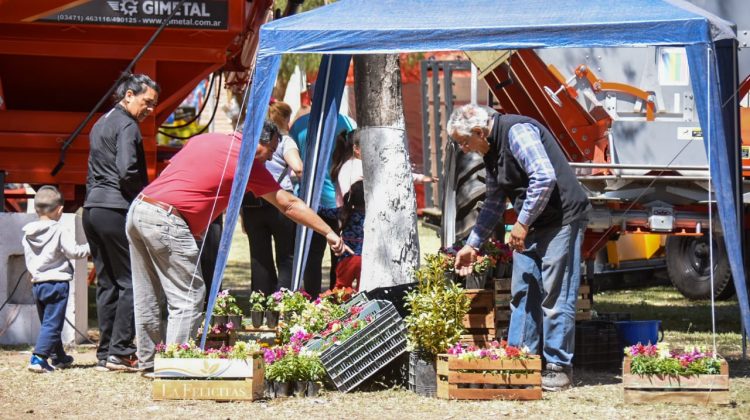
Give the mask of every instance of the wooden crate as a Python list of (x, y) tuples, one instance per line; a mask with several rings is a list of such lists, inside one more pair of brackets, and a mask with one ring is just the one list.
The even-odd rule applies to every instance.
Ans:
[(496, 337), (495, 322), (495, 304), (494, 293), (492, 290), (480, 289), (467, 289), (466, 293), (470, 300), (470, 307), (469, 311), (463, 318), (463, 326), (466, 330), (461, 339), (462, 343), (483, 347), (489, 344)]
[(155, 377), (152, 388), (152, 399), (157, 400), (214, 400), (219, 401), (242, 400), (255, 400), (263, 397), (263, 382), (264, 376), (263, 359), (257, 358), (244, 360), (234, 359), (172, 359), (156, 358), (154, 369)]
[(639, 375), (630, 373), (631, 358), (625, 358), (623, 364), (623, 376), (624, 399), (626, 403), (646, 403), (663, 402), (683, 404), (730, 404), (728, 366), (725, 360), (721, 360), (720, 374), (714, 375), (673, 376), (667, 375)]
[(443, 354), (438, 356), (437, 363), (437, 397), (447, 399), (491, 400), (495, 399), (516, 400), (537, 400), (542, 398), (541, 379), (541, 361), (538, 355), (526, 360), (498, 360), (480, 359), (466, 360)]
[[(496, 313), (495, 317), (496, 323), (496, 328), (500, 329), (507, 328), (510, 320), (511, 278), (500, 278), (495, 280), (495, 299)], [(582, 284), (579, 286), (578, 297), (576, 304), (576, 321), (589, 320), (592, 318), (592, 298), (590, 286), (587, 284)]]

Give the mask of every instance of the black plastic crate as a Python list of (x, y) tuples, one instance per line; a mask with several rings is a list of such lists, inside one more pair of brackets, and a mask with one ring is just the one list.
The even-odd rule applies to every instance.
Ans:
[(623, 356), (623, 350), (620, 346), (616, 327), (614, 322), (597, 320), (595, 321), (582, 321), (577, 323), (575, 337), (575, 349), (573, 361), (574, 368), (585, 368), (595, 370), (616, 370), (621, 368)]

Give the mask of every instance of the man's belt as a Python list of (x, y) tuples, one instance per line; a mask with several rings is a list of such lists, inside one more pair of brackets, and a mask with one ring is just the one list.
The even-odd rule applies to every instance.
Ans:
[(165, 211), (170, 215), (174, 215), (183, 219), (184, 219), (176, 207), (147, 196), (140, 192), (136, 199), (152, 205), (161, 209)]

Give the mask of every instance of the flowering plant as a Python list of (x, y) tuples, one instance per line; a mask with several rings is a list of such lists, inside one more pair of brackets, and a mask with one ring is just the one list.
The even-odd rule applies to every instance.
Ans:
[(447, 353), (462, 359), (472, 360), (473, 359), (485, 359), (496, 360), (500, 359), (523, 360), (528, 359), (530, 355), (529, 350), (526, 346), (522, 348), (507, 345), (506, 341), (497, 342), (496, 340), (491, 342), (489, 348), (478, 348), (472, 345), (465, 347), (459, 343), (447, 349)]
[(655, 374), (676, 375), (718, 374), (720, 370), (720, 361), (713, 353), (703, 348), (694, 347), (691, 351), (671, 351), (666, 343), (642, 345), (641, 343), (625, 348), (625, 355), (631, 357), (631, 373), (643, 375)]
[(238, 305), (237, 305), (235, 297), (230, 294), (228, 288), (220, 292), (217, 297), (215, 303), (214, 311), (214, 315), (223, 316), (233, 316), (231, 315), (241, 316), (243, 315), (242, 311)]
[(281, 299), (282, 299), (283, 295), (282, 291), (278, 291), (266, 297), (266, 310), (274, 312), (275, 311), (279, 311)]
[[(474, 274), (482, 274), (495, 267), (499, 263), (508, 263), (512, 261), (512, 251), (508, 245), (494, 239), (489, 239), (483, 243), (477, 252), (476, 260), (472, 265)], [(439, 253), (439, 263), (445, 271), (453, 271), (455, 264), (455, 259), (456, 255), (461, 249), (465, 245), (465, 241), (458, 241), (452, 247), (440, 248)]]
[[(236, 330), (237, 326), (231, 321), (224, 324), (212, 324), (209, 328), (209, 334), (213, 335), (232, 334), (236, 334)], [(199, 335), (203, 334), (203, 324), (198, 329), (198, 333)]]
[(311, 299), (310, 295), (304, 291), (292, 291), (283, 288), (273, 294), (275, 300), (279, 301), (279, 310), (283, 312), (291, 312), (300, 313), (304, 309)]
[(265, 370), (265, 376), (267, 380), (279, 382), (302, 381), (318, 381), (322, 379), (325, 374), (325, 369), (321, 362), (317, 352), (312, 352), (302, 351), (300, 352), (294, 352), (284, 353), (283, 356), (268, 364)]
[(263, 292), (259, 291), (253, 291), (250, 296), (249, 300), (251, 311), (263, 311), (265, 307), (266, 298)]
[(325, 372), (324, 368), (320, 360), (318, 352), (303, 350), (303, 343), (313, 336), (298, 325), (291, 328), (292, 333), (289, 344), (264, 349), (263, 357), (266, 364), (265, 377), (269, 380), (281, 382), (296, 381), (304, 381), (311, 380), (316, 381), (321, 380)]
[(179, 359), (192, 358), (227, 359), (245, 359), (255, 357), (260, 354), (261, 347), (257, 342), (253, 341), (244, 342), (240, 341), (236, 342), (234, 346), (223, 346), (218, 349), (209, 349), (203, 350), (198, 347), (193, 340), (188, 341), (190, 342), (181, 344), (173, 343), (166, 345), (162, 342), (156, 346), (156, 357), (163, 358), (181, 358)]

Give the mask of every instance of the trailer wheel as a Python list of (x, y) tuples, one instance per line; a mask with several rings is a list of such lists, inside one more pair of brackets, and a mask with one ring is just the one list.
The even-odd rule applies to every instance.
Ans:
[(486, 191), (484, 162), (481, 156), (475, 153), (466, 153), (460, 152), (458, 156), (458, 168), (456, 191), (456, 239), (464, 239), (468, 237), (476, 222), (479, 212), (480, 203), (485, 199)]
[[(686, 297), (693, 300), (710, 299), (711, 295), (710, 282), (710, 257), (708, 243), (708, 234), (701, 237), (683, 236), (672, 236), (667, 239), (666, 246), (666, 258), (668, 275), (673, 285)], [(733, 286), (730, 266), (722, 236), (716, 236), (713, 241), (714, 277), (714, 295), (716, 300), (726, 300), (732, 297), (735, 291)]]

